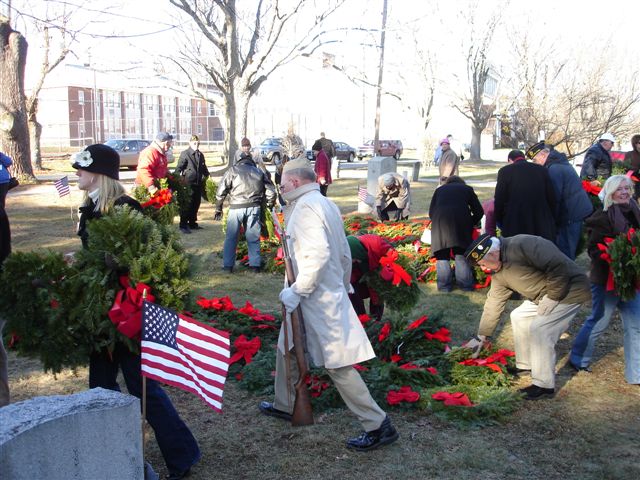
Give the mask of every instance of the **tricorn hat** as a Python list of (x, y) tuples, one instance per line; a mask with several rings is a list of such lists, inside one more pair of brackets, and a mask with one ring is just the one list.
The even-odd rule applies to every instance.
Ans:
[(484, 258), (489, 251), (492, 244), (491, 235), (487, 234), (482, 234), (474, 241), (470, 245), (465, 252), (465, 257), (470, 263), (475, 264)]

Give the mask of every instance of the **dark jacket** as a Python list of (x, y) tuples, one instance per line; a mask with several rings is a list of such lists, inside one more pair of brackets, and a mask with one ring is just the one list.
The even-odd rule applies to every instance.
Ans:
[(547, 168), (523, 160), (502, 167), (499, 171), (495, 191), (495, 218), (503, 237), (509, 237), (520, 234), (537, 235), (555, 242), (556, 236), (556, 222), (555, 218), (556, 204), (555, 192)]
[(547, 159), (544, 166), (548, 169), (551, 180), (553, 184), (556, 196), (556, 212), (555, 214), (557, 226), (562, 227), (572, 223), (582, 221), (593, 212), (593, 206), (587, 194), (582, 187), (581, 181), (572, 165), (569, 163), (565, 154), (552, 149)]
[(580, 175), (581, 179), (593, 180), (599, 177), (608, 178), (611, 176), (612, 168), (612, 160), (609, 152), (603, 148), (600, 142), (598, 142), (587, 150), (584, 159)]
[(194, 150), (190, 147), (182, 152), (181, 152), (177, 167), (177, 170), (180, 175), (184, 177), (187, 183), (192, 186), (198, 186), (202, 184), (203, 178), (209, 177), (210, 174), (206, 165), (204, 155), (198, 150)]
[(472, 187), (462, 183), (450, 183), (441, 186), (436, 189), (431, 200), (429, 211), (429, 216), (432, 222), (431, 227), (431, 244), (432, 252), (455, 247), (466, 249), (472, 241), (472, 232), (475, 225), (480, 222), (483, 215), (483, 209)]
[[(102, 218), (102, 213), (95, 210), (95, 204), (89, 198), (89, 204), (79, 207), (79, 213), (80, 213), (77, 233), (81, 238), (82, 244), (84, 248), (88, 248), (88, 238), (87, 223), (94, 219)], [(128, 205), (131, 209), (138, 211), (143, 211), (138, 201), (126, 195), (124, 195), (114, 201), (114, 206)]]
[[(601, 258), (602, 251), (598, 247), (598, 243), (604, 243), (604, 237), (615, 238), (617, 234), (614, 230), (609, 217), (608, 213), (599, 208), (585, 222), (588, 236), (587, 245), (587, 251), (591, 261), (589, 276), (591, 282), (598, 285), (606, 285), (609, 272), (609, 264)], [(627, 218), (632, 226), (636, 229), (640, 227), (637, 220), (633, 215), (629, 214)]]
[(319, 141), (322, 147), (322, 148), (327, 155), (329, 159), (329, 162), (336, 154), (335, 147), (332, 141), (332, 140), (325, 138), (321, 138), (316, 141)]
[(234, 166), (227, 170), (219, 184), (216, 197), (216, 210), (222, 210), (222, 205), (227, 195), (229, 195), (229, 208), (246, 208), (250, 207), (261, 206), (264, 198), (266, 200), (268, 209), (272, 207), (276, 198), (275, 189), (271, 181), (265, 173), (257, 167), (251, 156), (243, 153)]
[(478, 332), (479, 335), (492, 336), (507, 302), (515, 291), (527, 300), (537, 303), (544, 295), (563, 304), (579, 304), (590, 300), (589, 282), (582, 268), (566, 256), (550, 241), (531, 235), (518, 235), (514, 237), (501, 239), (500, 254), (502, 268), (492, 275), (491, 286), (484, 307)]

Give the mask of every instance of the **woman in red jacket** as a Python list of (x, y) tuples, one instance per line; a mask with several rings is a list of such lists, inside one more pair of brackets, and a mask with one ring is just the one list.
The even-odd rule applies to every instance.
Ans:
[(317, 178), (317, 182), (320, 186), (320, 191), (322, 195), (327, 196), (328, 186), (332, 183), (331, 172), (331, 162), (326, 153), (325, 153), (319, 140), (313, 144), (312, 149), (315, 159), (315, 164), (314, 168)]
[(366, 310), (363, 299), (370, 298), (369, 312), (371, 316), (380, 320), (384, 311), (384, 303), (375, 291), (369, 288), (365, 282), (361, 282), (363, 276), (370, 271), (377, 269), (380, 265), (380, 260), (392, 247), (388, 242), (378, 235), (370, 234), (366, 234), (358, 237), (352, 236), (347, 236), (352, 258), (352, 268), (350, 282), (354, 292), (349, 294), (352, 305), (358, 315), (366, 314)]

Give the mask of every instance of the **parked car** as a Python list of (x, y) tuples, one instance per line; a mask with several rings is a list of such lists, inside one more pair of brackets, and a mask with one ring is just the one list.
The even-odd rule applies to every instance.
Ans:
[(125, 167), (131, 170), (136, 170), (138, 163), (139, 153), (150, 144), (150, 141), (139, 139), (112, 139), (105, 142), (104, 143), (117, 151), (120, 157), (120, 167), (123, 168)]
[[(333, 142), (336, 154), (336, 157), (340, 160), (345, 160), (348, 162), (353, 162), (356, 157), (357, 153), (355, 148), (351, 146), (344, 142)], [(315, 161), (312, 150), (306, 150), (306, 156), (309, 161)]]
[[(403, 146), (401, 140), (380, 140), (378, 150), (376, 153), (379, 156), (391, 156), (398, 160), (401, 156), (403, 152)], [(373, 140), (370, 140), (358, 148), (357, 156), (361, 160), (365, 157), (369, 157), (374, 156), (374, 149)]]
[(284, 155), (284, 149), (282, 143), (282, 138), (276, 137), (269, 137), (262, 142), (259, 146), (260, 153), (264, 162), (278, 164)]

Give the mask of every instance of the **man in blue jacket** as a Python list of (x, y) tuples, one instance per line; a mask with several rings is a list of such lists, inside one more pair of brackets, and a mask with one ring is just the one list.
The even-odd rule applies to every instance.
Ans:
[(582, 230), (582, 221), (593, 212), (593, 206), (582, 186), (581, 181), (574, 169), (569, 163), (565, 154), (555, 150), (552, 146), (542, 141), (528, 148), (526, 156), (535, 163), (547, 167), (556, 195), (556, 217), (557, 231), (555, 244), (570, 259), (575, 260), (577, 248)]
[(612, 148), (615, 142), (615, 137), (610, 133), (603, 133), (600, 137), (597, 143), (588, 149), (585, 155), (580, 175), (580, 178), (588, 180), (595, 186), (601, 186), (601, 182), (597, 179), (600, 177), (606, 179), (611, 176), (612, 168), (612, 160), (609, 152)]

